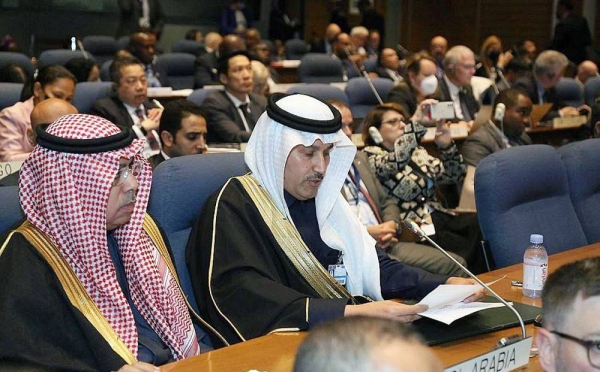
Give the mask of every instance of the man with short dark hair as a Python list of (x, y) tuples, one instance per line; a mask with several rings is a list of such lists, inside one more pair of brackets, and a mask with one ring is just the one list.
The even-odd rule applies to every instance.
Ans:
[(374, 372), (401, 372), (408, 371), (431, 372), (441, 372), (443, 368), (442, 362), (424, 343), (419, 334), (413, 329), (401, 323), (387, 319), (359, 316), (338, 319), (323, 325), (310, 332), (300, 345), (298, 349), (294, 365), (294, 372), (334, 371), (341, 372), (369, 371)]
[(159, 164), (164, 161), (174, 157), (196, 154), (202, 154), (207, 151), (205, 138), (207, 131), (206, 121), (200, 108), (195, 104), (189, 101), (183, 99), (167, 103), (160, 119), (159, 134), (162, 145), (160, 153), (148, 158), (153, 170)]
[(226, 87), (223, 91), (215, 91), (204, 100), (201, 106), (206, 115), (208, 126), (207, 143), (234, 143), (247, 142), (258, 119), (266, 107), (266, 98), (253, 92), (253, 75), (250, 54), (243, 49), (220, 57), (218, 70), (221, 83)]
[(540, 364), (545, 372), (559, 372), (568, 371), (572, 372), (595, 371), (600, 370), (600, 322), (596, 321), (600, 310), (600, 257), (593, 257), (562, 266), (549, 276), (544, 286), (542, 294), (543, 308), (543, 327), (537, 329), (535, 342), (539, 349)]
[(400, 59), (398, 54), (396, 50), (392, 48), (384, 48), (379, 52), (379, 56), (377, 62), (377, 67), (375, 72), (379, 77), (388, 79), (392, 80), (394, 84), (398, 84), (404, 80), (400, 73)]
[(140, 153), (144, 141), (137, 140), (129, 128), (120, 127), (103, 118), (91, 115), (65, 115), (45, 128), (37, 126), (37, 145), (22, 167), (20, 173), (20, 201), (27, 220), (1, 239), (0, 268), (0, 364), (4, 370), (50, 371), (157, 371), (155, 366), (196, 355), (203, 350), (210, 350), (210, 340), (200, 328), (195, 329), (165, 241), (157, 225), (146, 213), (151, 180), (151, 168)]
[(204, 54), (197, 57), (195, 61), (194, 86), (195, 89), (202, 88), (206, 85), (216, 85), (221, 84), (218, 72), (218, 62), (220, 57), (227, 55), (235, 51), (242, 50), (246, 50), (246, 46), (244, 40), (238, 35), (231, 34), (223, 37), (219, 44), (218, 49), (212, 51)]
[(131, 35), (129, 48), (132, 55), (138, 59), (143, 65), (146, 74), (149, 87), (160, 87), (166, 85), (166, 73), (158, 68), (156, 64), (157, 53), (156, 48), (157, 37), (155, 33), (148, 30), (135, 32)]
[(434, 37), (430, 40), (429, 49), (429, 54), (435, 59), (437, 67), (437, 71), (436, 75), (440, 80), (444, 74), (443, 64), (443, 60), (445, 55), (448, 50), (448, 42), (446, 38), (440, 35)]
[[(478, 130), (470, 134), (466, 139), (461, 148), (461, 152), (466, 163), (473, 166), (477, 166), (482, 159), (491, 154), (506, 148), (517, 146), (533, 144), (530, 138), (525, 132), (525, 128), (531, 125), (531, 119), (532, 103), (528, 96), (516, 89), (512, 88), (501, 91), (496, 98), (494, 102), (493, 109), (494, 113), (488, 122), (481, 125)], [(500, 105), (504, 105), (504, 110)]]
[[(109, 73), (116, 90), (111, 96), (97, 100), (90, 110), (90, 114), (100, 116), (122, 126), (133, 128), (138, 138), (154, 141), (152, 131), (158, 129), (159, 122), (162, 109), (159, 108), (147, 98), (147, 90), (148, 86), (147, 79), (143, 66), (140, 61), (133, 57), (124, 57), (113, 60), (110, 66)], [(157, 152), (147, 146), (144, 150), (144, 156), (149, 157)]]

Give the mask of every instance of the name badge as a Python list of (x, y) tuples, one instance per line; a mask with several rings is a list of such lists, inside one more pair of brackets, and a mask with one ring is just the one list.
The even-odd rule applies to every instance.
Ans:
[(346, 269), (344, 264), (337, 264), (335, 265), (330, 265), (328, 266), (328, 270), (329, 272), (340, 285), (344, 286), (346, 285), (347, 275)]

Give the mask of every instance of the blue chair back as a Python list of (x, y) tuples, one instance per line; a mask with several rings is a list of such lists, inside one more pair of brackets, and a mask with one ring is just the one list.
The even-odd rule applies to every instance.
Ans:
[(23, 210), (21, 209), (18, 186), (4, 186), (0, 188), (0, 234), (2, 234), (19, 221), (24, 219), (25, 217)]
[[(366, 117), (366, 114), (374, 107), (380, 103), (364, 77), (357, 77), (349, 80), (345, 90), (345, 92), (348, 98), (350, 109), (355, 119), (360, 119)], [(372, 78), (371, 80), (377, 92), (383, 101), (386, 102), (390, 91), (395, 83), (392, 80), (384, 78)]]
[(585, 103), (591, 107), (593, 105), (596, 98), (600, 97), (600, 77), (594, 77), (589, 79), (585, 82), (584, 89), (584, 97)]
[(308, 51), (308, 46), (304, 40), (298, 39), (290, 39), (285, 42), (284, 46), (286, 55), (286, 59), (291, 60), (298, 60), (302, 58)]
[(100, 80), (104, 82), (109, 82), (111, 81), (110, 77), (110, 73), (109, 71), (111, 63), (112, 65), (112, 60), (106, 60), (100, 67)]
[(522, 262), (524, 251), (529, 242), (529, 234), (536, 233), (544, 235), (544, 244), (549, 254), (556, 253), (588, 244), (585, 235), (570, 198), (566, 170), (558, 152), (553, 147), (546, 145), (530, 145), (509, 148), (485, 157), (478, 165), (475, 174), (475, 195), (479, 221), (484, 238), (488, 241), (493, 257), (498, 268)]
[(364, 67), (367, 72), (374, 72), (378, 66), (378, 57), (371, 57), (367, 59), (366, 59), (363, 64)]
[(584, 103), (583, 90), (579, 83), (572, 78), (568, 78), (562, 77), (556, 86), (556, 90), (557, 96), (558, 101), (565, 105), (574, 107), (578, 107)]
[(242, 175), (248, 172), (244, 159), (244, 153), (225, 153), (183, 156), (170, 159), (158, 165), (153, 173), (153, 179), (149, 202), (148, 211), (161, 227), (166, 234), (169, 242), (182, 287), (189, 301), (197, 312), (198, 310), (185, 261), (185, 251), (188, 238), (192, 228), (207, 198), (224, 184), (230, 177)]
[(110, 96), (113, 90), (111, 82), (81, 82), (76, 84), (75, 91), (72, 103), (80, 113), (88, 113), (92, 106), (96, 100)]
[(187, 53), (167, 53), (158, 56), (156, 63), (156, 69), (160, 71), (165, 71), (167, 83), (166, 85), (171, 87), (175, 90), (186, 89), (193, 89), (194, 85), (195, 60), (195, 56)]
[(201, 88), (194, 90), (186, 99), (194, 103), (199, 106), (200, 106), (206, 97), (207, 97), (208, 91), (202, 88)]
[(301, 84), (295, 85), (288, 89), (287, 93), (291, 94), (294, 93), (300, 93), (309, 95), (323, 100), (334, 99), (344, 102), (346, 104), (348, 104), (348, 99), (344, 91), (337, 87), (327, 84), (311, 83), (313, 84)]
[(571, 200), (586, 237), (589, 244), (600, 242), (600, 139), (596, 138), (578, 142), (574, 142), (557, 149), (561, 157), (566, 169)]
[(21, 92), (23, 88), (23, 84), (19, 83), (6, 83), (0, 82), (0, 110), (5, 109), (3, 108), (9, 107), (15, 104), (20, 101)]
[(320, 83), (343, 82), (344, 79), (342, 62), (338, 59), (335, 59), (328, 55), (320, 53), (306, 53), (301, 59), (301, 61), (297, 71), (297, 78), (299, 83)]
[(108, 60), (112, 60), (114, 56), (118, 49), (117, 43), (113, 36), (90, 35), (83, 38), (82, 43), (86, 51), (93, 54), (96, 63), (100, 65)]
[(204, 44), (193, 40), (182, 39), (184, 40), (179, 40), (174, 43), (171, 50), (172, 53), (186, 53), (191, 54), (195, 56), (199, 54), (204, 48)]
[[(80, 58), (86, 56), (80, 51), (73, 51), (65, 49), (55, 49), (44, 51), (40, 54), (37, 67), (40, 68), (50, 65), (59, 65), (63, 66), (70, 60), (74, 58)], [(89, 58), (95, 61), (94, 56), (90, 53), (88, 53)]]
[(25, 55), (25, 54), (13, 52), (0, 52), (0, 68), (6, 65), (13, 64), (23, 67), (28, 73), (30, 77), (33, 75), (35, 68), (31, 62), (30, 58)]
[(122, 36), (116, 41), (118, 50), (128, 49), (128, 48), (130, 41), (130, 36)]

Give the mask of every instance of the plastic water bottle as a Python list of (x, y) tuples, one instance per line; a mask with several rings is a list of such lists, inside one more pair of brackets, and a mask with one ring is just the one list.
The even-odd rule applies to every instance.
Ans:
[(523, 268), (524, 275), (522, 291), (524, 296), (532, 298), (537, 298), (541, 297), (542, 289), (548, 275), (548, 256), (545, 247), (542, 245), (543, 241), (543, 236), (538, 234), (532, 234), (530, 237), (530, 244), (525, 251), (524, 255)]

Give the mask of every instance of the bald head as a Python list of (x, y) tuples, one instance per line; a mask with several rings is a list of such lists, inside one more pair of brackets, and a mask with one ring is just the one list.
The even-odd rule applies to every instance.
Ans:
[(55, 122), (60, 116), (71, 114), (77, 114), (78, 112), (76, 108), (68, 102), (64, 100), (56, 98), (49, 98), (39, 102), (34, 108), (30, 116), (31, 122), (31, 127), (28, 131), (28, 137), (33, 146), (35, 143), (35, 127), (42, 124), (49, 124)]
[(336, 24), (332, 23), (327, 26), (325, 34), (325, 39), (330, 43), (332, 43), (336, 37), (336, 36), (342, 32), (341, 28)]
[(237, 35), (233, 34), (225, 35), (219, 47), (219, 55), (223, 56), (227, 55), (239, 50), (246, 50), (246, 45), (243, 39)]
[(439, 35), (432, 38), (430, 42), (430, 55), (436, 59), (436, 60), (441, 62), (446, 53), (448, 49), (448, 43), (447, 39)]
[(587, 60), (578, 65), (577, 72), (577, 78), (580, 82), (584, 84), (589, 78), (593, 77), (598, 76), (598, 67), (593, 61)]

